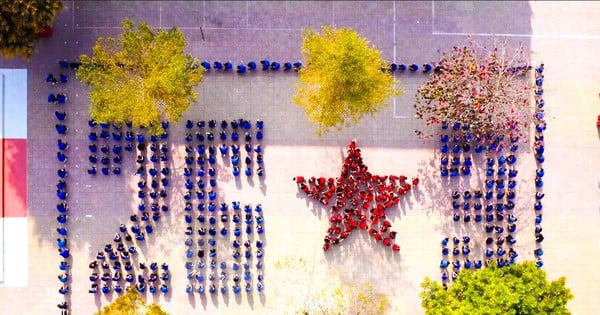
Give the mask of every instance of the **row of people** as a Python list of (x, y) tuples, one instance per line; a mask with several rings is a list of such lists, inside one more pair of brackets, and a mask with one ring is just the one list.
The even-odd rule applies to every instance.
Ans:
[[(541, 212), (543, 208), (542, 199), (544, 197), (543, 188), (543, 179), (545, 172), (543, 168), (543, 164), (545, 161), (544, 153), (545, 149), (544, 140), (544, 134), (546, 129), (546, 125), (544, 107), (545, 103), (543, 97), (544, 65), (542, 62), (536, 69), (536, 73), (535, 75), (537, 90), (543, 93), (535, 92), (535, 99), (536, 107), (534, 117), (536, 121), (534, 137), (535, 141), (533, 146), (537, 169), (535, 173), (535, 181), (536, 191), (534, 209), (536, 213), (536, 223), (534, 231), (535, 240), (538, 247), (534, 251), (534, 255), (536, 258), (536, 265), (539, 269), (544, 265), (543, 261), (541, 257), (544, 253), (541, 244), (544, 239), (542, 232), (541, 220), (542, 216)], [(538, 223), (538, 218), (540, 219)]]
[[(246, 213), (243, 218), (244, 223), (248, 224), (252, 224), (255, 220), (257, 224), (264, 224), (264, 217), (260, 214), (254, 216), (250, 213)], [(211, 215), (207, 217), (201, 213), (196, 219), (200, 223), (208, 222), (211, 225), (215, 225), (217, 222), (217, 218)], [(233, 223), (237, 224), (242, 222), (242, 216), (237, 213), (232, 213), (231, 218)], [(220, 222), (225, 223), (229, 222), (229, 213), (223, 212), (220, 216)], [(184, 214), (185, 222), (189, 224), (193, 222), (191, 214)], [(215, 235), (215, 231), (214, 227), (211, 227), (210, 235)], [(201, 235), (204, 235), (204, 232)], [(205, 230), (202, 228), (203, 231)]]
[(68, 77), (66, 74), (62, 73), (60, 73), (58, 79), (55, 77), (53, 73), (48, 73), (45, 80), (46, 82), (51, 84), (54, 85), (60, 81), (60, 83), (67, 83), (68, 81)]
[[(188, 284), (186, 287), (185, 292), (189, 294), (196, 292), (200, 294), (205, 294), (206, 290), (204, 283), (199, 283), (195, 285), (193, 284)], [(236, 295), (241, 293), (241, 287), (239, 283), (234, 283), (230, 290)], [(210, 283), (208, 286), (208, 292), (211, 294), (216, 294), (218, 293), (217, 289), (217, 285), (214, 283)], [(253, 289), (251, 282), (246, 282), (244, 289), (246, 293), (251, 293)], [(256, 288), (257, 292), (262, 293), (264, 290), (264, 286), (263, 282), (257, 282)], [(223, 295), (228, 293), (228, 285), (222, 285), (219, 290)]]
[(47, 102), (53, 104), (65, 104), (68, 99), (66, 95), (62, 93), (57, 93), (56, 95), (52, 93), (50, 93), (47, 97)]
[[(102, 284), (99, 291), (99, 287), (97, 283), (92, 283), (88, 292), (94, 294), (101, 292), (104, 294), (108, 294), (112, 291), (120, 295), (124, 291), (130, 290), (133, 287), (129, 284), (123, 289), (122, 285), (116, 284), (112, 286), (106, 283)], [(166, 284), (161, 284), (158, 288), (153, 284), (148, 285), (148, 293), (155, 294), (159, 292), (165, 294), (169, 293), (169, 286)], [(133, 285), (140, 294), (146, 292), (146, 284), (140, 283)]]
[[(453, 222), (458, 222), (462, 219), (464, 223), (468, 223), (472, 220), (477, 223), (485, 222), (490, 223), (496, 221), (501, 223), (504, 219), (504, 215), (501, 213), (496, 213), (495, 215), (490, 213), (484, 215), (478, 214), (473, 215), (469, 213), (462, 214), (454, 212), (452, 216)], [(513, 223), (508, 226), (508, 231), (512, 233), (512, 232), (516, 232), (516, 224)]]
[[(217, 147), (210, 145), (208, 148), (203, 145), (198, 145), (195, 150), (192, 146), (188, 145), (184, 148), (187, 154), (185, 158), (186, 165), (190, 165), (194, 163), (194, 154), (196, 151), (198, 155), (196, 158), (198, 165), (203, 165), (206, 160), (206, 155), (208, 152), (208, 158), (213, 160), (209, 163), (214, 164), (216, 161)], [(236, 143), (229, 146), (223, 143), (217, 148), (223, 158), (228, 155), (231, 148), (231, 164), (236, 165), (239, 160), (241, 149)], [(247, 143), (244, 147), (247, 154), (247, 158), (246, 161), (252, 161), (248, 159), (254, 151), (257, 155), (257, 160), (262, 160), (263, 147), (259, 144), (253, 147), (251, 144)], [(251, 162), (245, 162), (248, 164)]]
[[(241, 129), (250, 130), (252, 127), (252, 123), (246, 119), (240, 118), (240, 119), (228, 121), (227, 120), (223, 120), (219, 123), (214, 119), (208, 121), (200, 120), (195, 123), (191, 120), (186, 120), (186, 129), (192, 129), (196, 126), (201, 129), (203, 129), (206, 127), (213, 129), (219, 125), (221, 129), (226, 129), (230, 127), (234, 130)], [(258, 130), (264, 130), (264, 123), (262, 119), (257, 119), (254, 126)]]
[[(302, 67), (302, 62), (298, 61), (294, 62), (286, 62), (282, 64), (277, 61), (271, 61), (268, 59), (264, 59), (260, 61), (260, 67), (256, 61), (251, 61), (247, 63), (241, 63), (236, 65), (236, 72), (242, 74), (248, 71), (255, 71), (259, 68), (265, 71), (270, 70), (274, 71), (278, 71), (281, 69), (284, 71), (299, 71)], [(200, 65), (207, 71), (213, 69), (217, 71), (234, 71), (234, 63), (230, 60), (223, 62), (219, 60), (214, 61), (212, 64), (209, 61), (203, 60)]]
[(426, 74), (430, 73), (434, 70), (438, 71), (438, 67), (434, 69), (434, 67), (432, 64), (428, 63), (422, 65), (421, 67), (417, 64), (413, 63), (408, 65), (404, 64), (391, 63), (386, 70), (392, 73), (397, 72), (404, 72), (408, 70), (408, 71), (413, 72), (417, 72), (421, 69), (422, 73)]
[[(203, 142), (206, 140), (211, 142), (216, 139), (215, 133), (211, 131), (206, 131), (202, 133), (198, 131), (194, 134), (190, 133), (186, 133), (184, 138), (186, 142), (192, 142), (194, 139), (199, 142)], [(220, 140), (225, 141), (229, 139), (234, 142), (240, 141), (242, 136), (236, 131), (232, 131), (229, 136), (226, 130), (221, 130), (218, 135)], [(253, 135), (251, 132), (246, 131), (243, 135), (243, 140), (248, 143), (252, 141)], [(254, 135), (254, 139), (261, 141), (264, 137), (264, 134), (262, 130), (257, 130)]]

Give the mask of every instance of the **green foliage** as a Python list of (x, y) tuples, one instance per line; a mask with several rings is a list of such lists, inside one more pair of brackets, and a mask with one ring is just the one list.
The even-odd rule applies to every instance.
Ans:
[(131, 121), (135, 127), (152, 125), (154, 134), (161, 132), (160, 125), (161, 120), (177, 122), (192, 102), (197, 101), (197, 93), (193, 90), (202, 79), (204, 68), (199, 66), (198, 60), (189, 55), (184, 54), (186, 43), (184, 36), (178, 29), (174, 28), (167, 31), (159, 30), (155, 33), (146, 23), (140, 23), (137, 28), (131, 20), (125, 20), (122, 24), (123, 31), (120, 38), (99, 38), (94, 47), (92, 56), (80, 55), (81, 65), (77, 72), (77, 77), (83, 82), (92, 87), (90, 94), (90, 117), (100, 122), (123, 124)]
[(307, 63), (299, 72), (300, 82), (296, 88), (296, 94), (293, 99), (298, 104), (304, 108), (310, 120), (318, 125), (317, 133), (327, 132), (334, 128), (339, 129), (351, 123), (356, 123), (366, 114), (373, 115), (385, 107), (390, 97), (401, 94), (401, 90), (394, 89), (395, 81), (390, 73), (381, 69), (388, 69), (388, 64), (383, 60), (379, 51), (351, 29), (335, 29), (323, 26), (321, 35), (310, 29), (304, 30), (302, 46), (302, 53)]
[[(533, 117), (530, 104), (532, 85), (524, 74), (526, 70), (516, 70), (529, 64), (528, 57), (522, 46), (513, 51), (507, 50), (507, 42), (495, 43), (491, 49), (484, 48), (469, 38), (469, 46), (455, 47), (450, 51), (443, 53), (441, 60), (436, 64), (437, 70), (430, 75), (428, 81), (418, 90), (414, 107), (416, 111), (416, 118), (424, 120), (427, 125), (435, 125), (445, 122), (451, 124), (455, 122), (471, 126), (469, 133), (473, 133), (477, 136), (486, 136), (513, 135), (523, 138), (527, 137), (528, 126), (532, 123)], [(417, 129), (417, 134), (427, 139), (433, 135)]]
[(571, 314), (566, 306), (567, 302), (573, 298), (571, 291), (565, 286), (566, 279), (562, 277), (557, 280), (550, 282), (546, 279), (546, 273), (540, 269), (532, 261), (500, 268), (493, 264), (488, 267), (476, 271), (464, 270), (459, 273), (458, 277), (447, 290), (438, 283), (428, 278), (424, 280), (421, 286), (424, 290), (420, 295), (422, 299), (422, 305), (428, 315), (443, 314), (506, 314), (510, 315), (527, 314), (535, 315), (540, 314)]
[(13, 58), (18, 55), (27, 60), (31, 57), (35, 50), (35, 46), (39, 39), (38, 34), (44, 26), (49, 26), (53, 23), (55, 16), (63, 7), (62, 2), (53, 0), (3, 0), (0, 5), (0, 53), (7, 58)]
[(159, 305), (155, 303), (149, 305), (145, 304), (142, 298), (134, 287), (131, 289), (126, 291), (126, 293), (116, 299), (110, 304), (104, 307), (103, 309), (96, 313), (96, 315), (168, 315), (168, 313), (161, 309)]

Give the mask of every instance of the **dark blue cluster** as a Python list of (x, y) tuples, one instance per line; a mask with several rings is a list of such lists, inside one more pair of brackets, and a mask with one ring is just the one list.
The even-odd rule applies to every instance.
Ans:
[[(263, 209), (261, 203), (254, 206), (248, 204), (242, 206), (238, 200), (227, 204), (219, 195), (217, 184), (217, 165), (230, 166), (234, 180), (239, 180), (240, 168), (245, 168), (244, 172), (249, 181), (253, 175), (253, 165), (257, 165), (255, 173), (260, 179), (264, 176), (263, 161), (263, 149), (260, 143), (263, 139), (264, 125), (263, 120), (258, 120), (253, 125), (248, 119), (231, 120), (187, 121), (185, 139), (186, 146), (185, 167), (183, 173), (185, 180), (184, 205), (186, 227), (185, 254), (188, 283), (185, 290), (189, 294), (227, 294), (231, 292), (237, 295), (243, 291), (251, 295), (255, 290), (260, 293), (264, 291), (263, 272), (263, 261), (265, 241)], [(228, 250), (222, 251), (223, 245)]]
[[(113, 125), (111, 134), (109, 124), (100, 123), (101, 140), (101, 152), (106, 155), (103, 159), (109, 159), (108, 154), (114, 154), (113, 160), (120, 156), (123, 144), (125, 151), (136, 155), (137, 168), (136, 173), (139, 177), (137, 184), (139, 204), (131, 215), (129, 225), (121, 224), (113, 239), (113, 243), (107, 243), (102, 251), (98, 252), (95, 260), (88, 265), (91, 270), (90, 278), (91, 286), (88, 292), (94, 294), (99, 293), (108, 294), (113, 291), (118, 294), (129, 288), (135, 288), (139, 293), (166, 294), (170, 291), (170, 274), (169, 267), (166, 263), (162, 263), (159, 270), (158, 263), (133, 262), (137, 253), (137, 245), (146, 241), (146, 235), (152, 234), (156, 225), (160, 223), (162, 215), (169, 211), (168, 200), (168, 189), (170, 181), (170, 170), (168, 166), (170, 149), (168, 142), (168, 122), (162, 122), (163, 131), (161, 136), (147, 136), (146, 129), (141, 128), (134, 132), (130, 123), (126, 124), (126, 131), (124, 136), (120, 126)], [(113, 174), (120, 175), (120, 162), (112, 164)], [(108, 175), (107, 170), (109, 163), (103, 163), (103, 175)], [(96, 152), (91, 150), (92, 146), (96, 146), (97, 139), (90, 139), (90, 151)], [(96, 123), (90, 120), (89, 125), (92, 129), (96, 127)], [(87, 173), (94, 174), (95, 165)]]

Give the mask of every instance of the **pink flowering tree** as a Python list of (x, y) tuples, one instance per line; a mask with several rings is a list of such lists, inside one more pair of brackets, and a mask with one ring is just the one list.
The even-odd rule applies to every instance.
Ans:
[(534, 121), (530, 104), (533, 85), (528, 74), (530, 69), (528, 57), (521, 44), (514, 52), (507, 48), (506, 42), (496, 44), (490, 49), (481, 46), (469, 37), (469, 45), (464, 47), (454, 47), (451, 51), (444, 53), (426, 83), (418, 89), (414, 106), (417, 118), (425, 121), (426, 128), (415, 131), (419, 136), (426, 139), (434, 135), (435, 125), (459, 123), (468, 130), (461, 128), (454, 132), (461, 133), (470, 133), (475, 137), (492, 142), (500, 136), (511, 136), (526, 140), (529, 125)]

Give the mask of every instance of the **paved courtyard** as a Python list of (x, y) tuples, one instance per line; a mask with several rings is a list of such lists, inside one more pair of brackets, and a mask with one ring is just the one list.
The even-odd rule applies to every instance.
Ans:
[[(170, 314), (291, 314), (321, 289), (345, 283), (371, 283), (392, 300), (390, 314), (423, 314), (418, 295), (423, 277), (439, 279), (440, 241), (443, 237), (477, 232), (452, 222), (449, 191), (475, 188), (482, 184), (478, 175), (447, 183), (440, 178), (438, 141), (418, 141), (413, 132), (420, 123), (413, 118), (414, 93), (426, 77), (421, 74), (397, 75), (406, 94), (394, 99), (384, 111), (340, 132), (318, 137), (300, 107), (291, 102), (297, 77), (294, 73), (257, 72), (247, 75), (208, 72), (198, 89), (199, 97), (178, 125), (170, 126), (169, 144), (172, 170), (169, 201), (171, 209), (141, 249), (139, 260), (166, 262), (172, 267), (171, 292), (165, 295), (148, 296), (147, 300), (159, 302)], [(597, 314), (600, 307), (600, 277), (597, 271), (600, 249), (600, 135), (595, 123), (600, 111), (600, 66), (596, 61), (600, 46), (600, 4), (593, 2), (370, 2), (136, 1), (68, 1), (54, 24), (54, 36), (39, 45), (39, 53), (29, 62), (0, 59), (0, 68), (23, 68), (28, 70), (28, 159), (28, 245), (27, 280), (23, 287), (0, 287), (0, 310), (6, 315), (59, 313), (55, 305), (60, 301), (56, 244), (56, 170), (61, 166), (56, 160), (55, 106), (46, 103), (47, 93), (64, 91), (70, 98), (63, 108), (68, 112), (69, 172), (69, 245), (73, 257), (70, 301), (72, 314), (91, 314), (114, 299), (116, 295), (89, 294), (88, 265), (138, 206), (134, 156), (125, 154), (122, 176), (88, 176), (88, 90), (69, 72), (71, 79), (65, 86), (50, 87), (44, 80), (48, 72), (60, 73), (57, 61), (61, 59), (76, 60), (81, 53), (89, 53), (98, 36), (115, 36), (124, 17), (146, 22), (155, 27), (180, 27), (188, 40), (189, 52), (201, 59), (241, 62), (266, 58), (283, 61), (301, 60), (300, 51), (302, 28), (328, 25), (351, 27), (370, 40), (388, 61), (419, 64), (435, 61), (441, 52), (464, 43), (468, 34), (485, 43), (496, 38), (522, 44), (532, 52), (532, 64), (546, 64), (544, 85), (547, 123), (544, 197), (544, 267), (551, 280), (565, 275), (575, 297), (568, 305), (573, 314)], [(220, 200), (263, 205), (265, 221), (264, 294), (206, 297), (185, 294), (186, 285), (183, 186), (185, 120), (234, 119), (264, 120), (265, 179), (233, 180), (228, 166), (218, 165), (218, 187)], [(328, 221), (328, 209), (301, 194), (292, 180), (296, 175), (338, 177), (350, 139), (355, 139), (372, 174), (418, 176), (422, 184), (388, 212), (401, 250), (395, 254), (359, 231), (342, 244), (324, 253), (321, 248)], [(536, 166), (531, 149), (523, 148), (519, 156), (519, 184), (516, 210), (519, 214), (518, 261), (534, 260), (534, 179)]]

